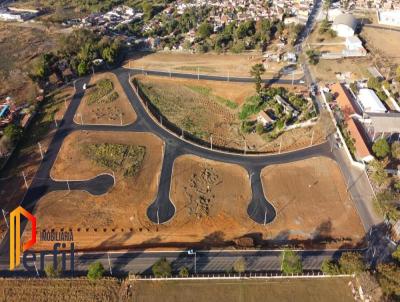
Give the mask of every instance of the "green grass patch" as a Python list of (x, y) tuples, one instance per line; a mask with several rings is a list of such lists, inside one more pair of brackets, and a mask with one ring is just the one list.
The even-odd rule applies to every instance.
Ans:
[(89, 106), (95, 104), (100, 104), (109, 103), (114, 101), (118, 98), (118, 94), (117, 92), (113, 92), (114, 87), (112, 81), (108, 79), (104, 79), (96, 82), (94, 87), (90, 90), (86, 101)]
[(85, 144), (83, 147), (83, 151), (86, 156), (98, 164), (104, 167), (109, 168), (117, 172), (122, 172), (124, 176), (129, 176), (127, 177), (135, 176), (139, 171), (142, 165), (146, 151), (146, 147), (141, 146), (118, 144), (102, 143), (100, 144)]
[(211, 94), (212, 90), (211, 88), (201, 86), (185, 85), (188, 88), (195, 92), (199, 93), (203, 95), (208, 96)]
[(234, 109), (238, 108), (238, 104), (233, 101), (230, 100), (217, 95), (213, 95), (212, 93), (212, 89), (207, 87), (202, 86), (187, 85), (184, 87), (186, 87), (190, 89), (195, 92), (208, 97), (212, 98), (218, 102), (230, 108), (230, 109)]

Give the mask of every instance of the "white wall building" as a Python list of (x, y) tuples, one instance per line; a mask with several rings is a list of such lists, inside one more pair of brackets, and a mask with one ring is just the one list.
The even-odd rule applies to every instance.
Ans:
[(364, 88), (359, 90), (358, 99), (364, 112), (373, 113), (384, 113), (387, 111), (386, 108), (380, 100), (373, 90)]
[(394, 26), (399, 26), (400, 28), (400, 10), (377, 10), (377, 15), (378, 23), (383, 25)]
[(342, 14), (337, 16), (334, 20), (332, 27), (332, 29), (336, 31), (337, 35), (340, 37), (350, 37), (354, 35), (357, 25), (357, 21), (353, 15), (349, 14)]

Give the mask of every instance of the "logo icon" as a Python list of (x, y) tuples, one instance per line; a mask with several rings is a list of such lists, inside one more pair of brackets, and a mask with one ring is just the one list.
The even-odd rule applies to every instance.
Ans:
[[(21, 251), (24, 252), (34, 245), (36, 242), (36, 218), (30, 213), (20, 206), (14, 210), (10, 214), (10, 270), (13, 270), (20, 265), (20, 261)], [(21, 219), (21, 215), (30, 221), (32, 225), (31, 232), (31, 239), (21, 245), (20, 230)]]

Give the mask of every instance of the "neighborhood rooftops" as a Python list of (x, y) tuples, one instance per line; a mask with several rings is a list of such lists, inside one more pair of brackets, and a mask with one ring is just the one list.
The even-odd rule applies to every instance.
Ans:
[(380, 113), (384, 113), (387, 111), (385, 107), (373, 90), (364, 88), (359, 90), (358, 98), (364, 111), (367, 112)]
[(357, 108), (353, 103), (351, 100), (351, 97), (349, 93), (345, 87), (340, 83), (336, 83), (330, 86), (330, 88), (332, 93), (336, 99), (336, 101), (340, 108), (344, 116), (345, 120), (346, 120), (352, 115), (357, 114), (359, 113)]
[(369, 150), (359, 129), (356, 124), (352, 117), (347, 120), (347, 128), (351, 136), (354, 140), (354, 144), (356, 151), (356, 155), (361, 159), (364, 161), (368, 162), (374, 159)]
[(371, 124), (373, 128), (374, 133), (400, 133), (400, 113), (392, 112), (388, 113), (368, 113), (368, 116), (371, 120)]

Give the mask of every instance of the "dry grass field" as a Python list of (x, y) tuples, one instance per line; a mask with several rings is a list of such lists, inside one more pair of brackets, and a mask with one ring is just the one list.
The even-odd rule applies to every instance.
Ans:
[(18, 27), (11, 24), (0, 22), (0, 79), (1, 83), (0, 88), (0, 97), (11, 96), (17, 102), (23, 102), (35, 98), (37, 94), (37, 88), (28, 75), (32, 60), (41, 54), (55, 49), (56, 47), (58, 36), (52, 33), (38, 29)]
[(337, 164), (331, 159), (320, 157), (285, 164), (268, 166), (262, 170), (261, 174), (264, 192), (267, 199), (275, 206), (277, 213), (277, 219), (271, 223), (270, 228), (282, 231), (276, 235), (277, 239), (285, 240), (289, 238), (303, 239), (312, 238), (310, 239), (322, 238), (349, 239), (348, 243), (355, 244), (363, 238), (365, 232), (350, 196), (346, 189), (345, 181)]
[(120, 282), (115, 279), (104, 279), (93, 282), (83, 279), (63, 280), (41, 279), (0, 279), (0, 301), (15, 302), (28, 302), (32, 301), (39, 302), (49, 301), (66, 302), (91, 302), (95, 301), (124, 302), (154, 302), (158, 301), (173, 302), (190, 301), (203, 302), (252, 302), (293, 301), (294, 296), (298, 302), (324, 301), (329, 302), (350, 302), (354, 300), (348, 283), (354, 280), (351, 278), (322, 278), (318, 279), (297, 279), (243, 280), (211, 280), (159, 281), (144, 281)]
[[(211, 136), (215, 145), (243, 150), (245, 140), (248, 149), (269, 153), (278, 152), (282, 140), (282, 151), (296, 150), (310, 145), (313, 130), (314, 131), (313, 144), (317, 144), (325, 140), (325, 134), (323, 128), (324, 119), (314, 127), (300, 128), (283, 132), (278, 138), (268, 141), (256, 133), (244, 133), (241, 129), (241, 122), (239, 118), (240, 106), (244, 100), (253, 95), (254, 91), (250, 85), (241, 86), (237, 84), (221, 82), (213, 82), (211, 86), (208, 81), (181, 80), (148, 76), (139, 76), (138, 79), (146, 95), (165, 117), (174, 124), (197, 137), (210, 142)], [(239, 98), (232, 98), (236, 93)]]
[[(74, 117), (75, 123), (82, 124), (97, 124), (120, 125), (125, 125), (133, 123), (137, 117), (123, 89), (116, 76), (112, 73), (106, 72), (107, 73), (96, 74), (92, 77), (89, 83), (88, 88), (82, 100)], [(112, 83), (109, 91), (105, 89), (105, 93), (100, 92), (99, 83)]]
[[(46, 97), (46, 103), (43, 107), (42, 111), (38, 114), (28, 130), (25, 137), (21, 142), (5, 168), (1, 171), (0, 178), (0, 183), (2, 190), (0, 190), (0, 207), (8, 211), (13, 210), (21, 201), (26, 191), (22, 171), (27, 179), (27, 184), (30, 184), (41, 162), (40, 153), (37, 143), (40, 142), (43, 150), (47, 149), (55, 133), (55, 126), (54, 119), (61, 120), (68, 105), (73, 95), (74, 91), (73, 87), (69, 86)], [(0, 234), (8, 229), (3, 219), (0, 224)]]
[[(245, 52), (247, 53), (237, 54), (230, 53), (220, 54), (212, 53), (200, 54), (163, 52), (149, 53), (143, 52), (139, 53), (127, 61), (123, 66), (132, 68), (173, 72), (191, 73), (198, 74), (215, 75), (227, 77), (250, 77), (250, 71), (252, 66), (259, 63), (262, 63), (263, 59), (262, 53), (258, 51)], [(267, 62), (266, 72), (262, 77), (267, 78), (278, 75), (284, 66), (288, 65), (287, 62), (272, 62)], [(297, 79), (302, 76), (301, 70), (297, 70), (293, 78)], [(291, 79), (292, 75), (281, 75), (282, 77)], [(274, 47), (275, 51), (278, 47)]]
[(105, 279), (92, 282), (86, 279), (53, 280), (49, 279), (0, 279), (0, 301), (15, 302), (32, 302), (30, 301), (41, 302), (53, 301), (62, 302), (77, 302), (110, 301), (128, 301), (121, 294), (122, 284), (116, 279)]
[(325, 302), (354, 301), (348, 282), (352, 280), (351, 278), (334, 278), (324, 279), (293, 279), (271, 280), (214, 280), (210, 281), (206, 280), (187, 281), (151, 282), (152, 281), (137, 282), (133, 284), (134, 297), (133, 301), (138, 302), (154, 302), (162, 300), (166, 302), (188, 301), (205, 302), (273, 302), (277, 301), (284, 302), (294, 301), (299, 302), (318, 302), (323, 301)]

